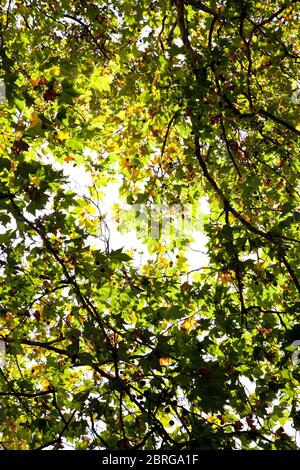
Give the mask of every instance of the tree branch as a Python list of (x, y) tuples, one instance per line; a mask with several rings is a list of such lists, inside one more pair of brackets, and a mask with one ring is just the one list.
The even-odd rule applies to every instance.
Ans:
[(240, 171), (235, 160), (231, 151), (227, 136), (223, 120), (222, 114), (220, 114), (220, 121), (222, 132), (225, 142), (228, 154), (238, 175), (241, 179), (242, 176)]
[(283, 263), (287, 270), (293, 280), (294, 283), (297, 288), (297, 289), (300, 294), (300, 284), (298, 279), (293, 269), (283, 253), (279, 253), (279, 258)]
[(171, 127), (173, 123), (177, 116), (178, 116), (179, 112), (178, 111), (174, 113), (171, 119), (168, 124), (166, 132), (163, 143), (161, 152), (161, 156), (160, 157), (162, 158), (164, 153), (167, 142)]
[(267, 117), (277, 123), (280, 124), (296, 134), (300, 136), (300, 131), (298, 130), (293, 126), (282, 119), (275, 116), (269, 112), (264, 110), (265, 109), (259, 109), (258, 113), (263, 116)]
[(194, 50), (190, 43), (189, 37), (189, 33), (185, 23), (184, 0), (177, 0), (175, 1), (177, 13), (177, 23), (179, 27), (181, 33), (181, 37), (185, 47), (187, 55), (190, 61), (192, 66), (198, 66), (202, 59), (199, 53)]

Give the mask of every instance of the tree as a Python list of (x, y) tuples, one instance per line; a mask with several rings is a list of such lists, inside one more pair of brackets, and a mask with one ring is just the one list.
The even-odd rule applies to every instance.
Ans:
[[(78, 449), (296, 449), (298, 444), (285, 424), (300, 430), (299, 369), (292, 344), (300, 338), (299, 313), (299, 107), (297, 78), (300, 48), (298, 37), (299, 3), (295, 0), (258, 2), (253, 0), (225, 1), (172, 0), (48, 1), (25, 0), (21, 2), (1, 2), (1, 73), (6, 85), (6, 103), (1, 105), (0, 179), (1, 267), (1, 340), (6, 344), (6, 362), (0, 372), (1, 447), (5, 449), (59, 449), (70, 445)], [(211, 209), (205, 223), (209, 264), (191, 273), (184, 257), (190, 245), (187, 235), (175, 231), (169, 240), (151, 238), (143, 221), (131, 214), (126, 224), (137, 227), (152, 256), (142, 268), (134, 268), (131, 254), (123, 250), (99, 249), (89, 241), (99, 239), (99, 226), (105, 224), (100, 204), (107, 184), (121, 178), (120, 199), (132, 205), (193, 207), (206, 195)], [(84, 195), (69, 187), (65, 167), (83, 167), (93, 181)], [(245, 384), (253, 384), (251, 394)]]

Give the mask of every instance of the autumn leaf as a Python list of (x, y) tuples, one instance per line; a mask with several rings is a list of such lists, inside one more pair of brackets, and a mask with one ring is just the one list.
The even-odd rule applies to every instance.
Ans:
[(45, 379), (44, 381), (43, 379), (42, 386), (42, 390), (44, 391), (48, 391), (52, 389), (53, 387), (52, 383), (47, 379)]
[(234, 279), (234, 275), (231, 271), (227, 271), (219, 274), (219, 278), (221, 283), (227, 285), (231, 283)]
[(159, 364), (162, 366), (167, 366), (171, 364), (172, 363), (172, 359), (169, 357), (162, 357), (160, 358), (159, 359)]
[(69, 155), (64, 158), (64, 162), (69, 163), (76, 161), (76, 159), (71, 155)]
[(29, 117), (30, 127), (31, 128), (37, 128), (42, 126), (42, 121), (40, 117), (36, 114), (34, 113), (30, 113), (28, 119)]
[(180, 324), (180, 329), (185, 332), (189, 333), (194, 329), (198, 327), (199, 325), (198, 321), (193, 318), (189, 318), (185, 320)]
[(184, 282), (181, 286), (181, 290), (184, 292), (189, 292), (192, 288), (192, 284), (191, 286), (188, 282)]

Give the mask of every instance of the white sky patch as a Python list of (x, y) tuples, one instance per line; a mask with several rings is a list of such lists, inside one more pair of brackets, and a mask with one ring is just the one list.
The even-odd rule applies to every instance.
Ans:
[(4, 366), (5, 362), (6, 349), (4, 341), (1, 341), (0, 339), (0, 368), (2, 368)]
[(0, 81), (0, 103), (5, 104), (6, 100), (6, 89), (5, 82), (3, 78), (1, 78)]
[(247, 377), (242, 375), (239, 378), (240, 383), (243, 385), (245, 392), (246, 393), (248, 397), (254, 393), (255, 393), (256, 388), (256, 384)]

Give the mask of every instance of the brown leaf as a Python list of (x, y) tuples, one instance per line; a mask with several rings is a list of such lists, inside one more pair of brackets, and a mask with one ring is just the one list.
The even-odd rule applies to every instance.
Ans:
[(15, 140), (11, 149), (16, 155), (19, 155), (21, 151), (28, 151), (29, 147), (29, 145), (21, 139), (19, 140)]
[(45, 92), (43, 96), (43, 97), (46, 102), (50, 101), (55, 101), (55, 100), (58, 95), (54, 89), (53, 87), (49, 87)]

